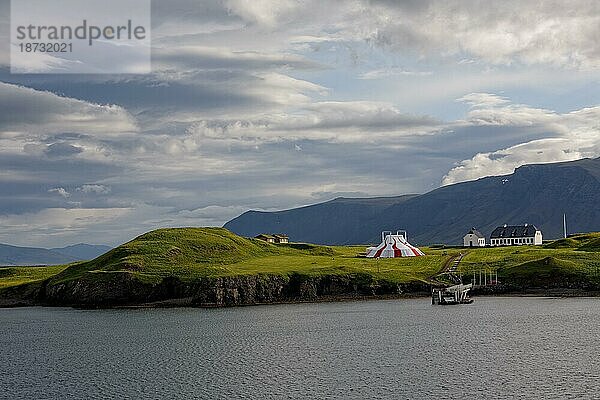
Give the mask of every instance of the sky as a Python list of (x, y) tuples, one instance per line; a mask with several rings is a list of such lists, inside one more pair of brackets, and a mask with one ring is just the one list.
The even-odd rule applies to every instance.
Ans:
[(563, 161), (600, 156), (600, 7), (599, 1), (529, 1), (419, 0), (295, 1), (291, 0), (155, 1), (152, 6), (152, 73), (140, 75), (45, 75), (43, 59), (36, 74), (11, 74), (9, 66), (9, 1), (0, 0), (0, 242), (18, 245), (51, 247), (83, 242), (116, 245), (157, 227), (218, 226), (248, 210), (281, 210), (320, 202), (339, 197), (385, 196), (427, 192), (441, 186), (491, 175), (509, 174), (521, 164)]

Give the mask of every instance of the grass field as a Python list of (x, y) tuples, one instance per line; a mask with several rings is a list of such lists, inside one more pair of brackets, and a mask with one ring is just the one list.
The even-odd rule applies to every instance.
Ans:
[(590, 279), (595, 279), (600, 269), (599, 234), (591, 234), (555, 242), (545, 246), (530, 246), (472, 249), (421, 247), (427, 256), (422, 257), (387, 259), (369, 259), (357, 257), (358, 253), (364, 252), (364, 246), (339, 246), (333, 247), (304, 244), (273, 245), (258, 240), (239, 237), (222, 228), (177, 228), (152, 231), (118, 247), (94, 260), (62, 266), (44, 267), (18, 267), (0, 268), (0, 289), (12, 286), (49, 279), (51, 284), (82, 278), (91, 279), (101, 279), (109, 274), (126, 272), (143, 281), (152, 283), (159, 282), (165, 277), (174, 276), (183, 281), (189, 281), (203, 277), (214, 277), (259, 274), (289, 275), (293, 274), (316, 275), (344, 275), (358, 273), (367, 273), (378, 279), (400, 283), (420, 281), (428, 282), (459, 252), (466, 253), (458, 271), (466, 275), (481, 269), (497, 270), (500, 276), (513, 277), (536, 273), (559, 273), (584, 275)]
[(42, 281), (58, 274), (67, 268), (66, 264), (59, 266), (35, 267), (12, 267), (0, 268), (0, 289), (7, 287), (20, 285), (37, 281)]
[(77, 278), (85, 274), (102, 274), (126, 271), (145, 281), (157, 282), (168, 276), (175, 276), (184, 281), (193, 280), (202, 277), (212, 277), (254, 274), (277, 274), (281, 275), (297, 273), (309, 275), (340, 274), (367, 272), (379, 277), (399, 282), (412, 281), (423, 281), (438, 271), (448, 257), (439, 252), (417, 259), (371, 260), (357, 257), (357, 254), (365, 250), (363, 246), (333, 247), (294, 243), (285, 245), (270, 244), (254, 239), (241, 238), (222, 228), (186, 228), (184, 229), (166, 229), (150, 232), (135, 239), (92, 261), (73, 265), (54, 277), (52, 281), (57, 283), (61, 281)]
[(541, 246), (528, 246), (468, 249), (464, 250), (465, 255), (457, 271), (467, 276), (480, 270), (497, 272), (499, 279), (519, 279), (524, 281), (542, 277), (560, 279), (560, 276), (568, 277), (571, 281), (574, 277), (592, 282), (600, 283), (600, 249), (598, 245), (600, 241), (600, 233), (591, 233), (558, 240)]

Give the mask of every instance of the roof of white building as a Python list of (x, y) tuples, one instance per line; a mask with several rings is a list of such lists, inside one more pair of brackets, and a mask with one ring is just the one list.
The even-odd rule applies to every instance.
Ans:
[(511, 238), (530, 237), (534, 237), (536, 232), (538, 229), (534, 225), (524, 224), (526, 225), (511, 226), (505, 225), (501, 227), (497, 227), (490, 236), (491, 239), (502, 238)]
[(478, 237), (479, 238), (485, 238), (485, 236), (475, 228), (474, 227), (466, 234), (472, 234)]

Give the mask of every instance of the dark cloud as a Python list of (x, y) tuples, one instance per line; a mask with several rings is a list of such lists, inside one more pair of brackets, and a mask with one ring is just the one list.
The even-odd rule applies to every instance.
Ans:
[(84, 150), (80, 147), (71, 145), (67, 143), (61, 142), (59, 143), (54, 143), (50, 145), (44, 150), (44, 154), (49, 157), (52, 158), (69, 157), (80, 153)]
[(3, 154), (0, 158), (0, 171), (2, 171), (8, 176), (12, 175), (20, 177), (23, 181), (41, 183), (59, 182), (58, 186), (68, 184), (76, 185), (82, 183), (91, 182), (95, 182), (103, 178), (118, 176), (124, 171), (122, 166), (111, 165), (110, 163), (83, 159), (81, 158), (50, 158), (43, 156), (30, 155), (21, 153), (19, 154)]
[[(257, 111), (263, 109), (268, 109), (279, 104), (287, 105), (289, 97), (303, 92), (302, 88), (288, 87), (285, 82), (270, 82), (268, 76), (258, 76), (247, 72), (223, 70), (219, 71), (195, 71), (175, 80), (159, 75), (142, 76), (108, 81), (97, 81), (84, 76), (67, 81), (62, 78), (54, 76), (38, 76), (31, 78), (18, 75), (0, 76), (1, 81), (27, 86), (40, 91), (46, 91), (97, 104), (115, 104), (126, 108), (139, 116), (150, 114), (149, 118), (156, 118), (167, 114), (197, 112), (204, 114), (227, 111), (245, 112), (249, 110)], [(24, 102), (7, 103), (7, 107), (12, 111), (4, 116), (10, 122), (22, 115), (24, 109), (41, 111), (39, 118), (51, 111), (43, 104), (28, 104)]]
[(322, 69), (323, 65), (299, 55), (289, 54), (272, 54), (248, 51), (232, 51), (224, 49), (215, 49), (187, 46), (189, 47), (158, 49), (153, 52), (153, 64), (155, 70), (160, 69), (176, 68), (182, 70), (223, 70), (227, 71), (238, 70), (246, 72), (286, 68), (305, 70), (306, 69)]

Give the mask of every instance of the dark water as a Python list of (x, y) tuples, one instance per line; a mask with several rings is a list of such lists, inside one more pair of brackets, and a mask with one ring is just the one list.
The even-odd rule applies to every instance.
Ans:
[(600, 299), (481, 298), (470, 306), (432, 307), (427, 300), (412, 300), (284, 305), (221, 309), (110, 310), (101, 311), (33, 308), (0, 310), (0, 399), (86, 399), (165, 398), (169, 399), (216, 398), (278, 399), (283, 398), (322, 399), (429, 399), (439, 395), (447, 398), (600, 399)]

